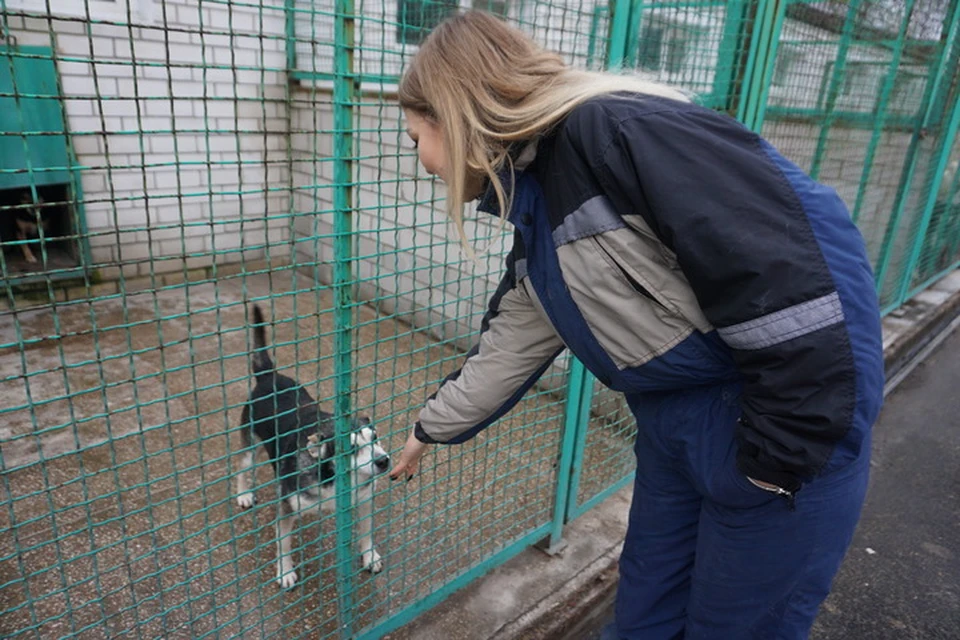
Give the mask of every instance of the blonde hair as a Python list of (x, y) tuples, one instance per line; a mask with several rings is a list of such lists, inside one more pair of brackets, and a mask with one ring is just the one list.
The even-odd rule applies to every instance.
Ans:
[(448, 18), (438, 25), (425, 40), (401, 79), (398, 90), (400, 107), (430, 119), (441, 127), (447, 156), (448, 213), (468, 254), (473, 255), (464, 229), (463, 208), (468, 195), (465, 189), (471, 177), (486, 177), (495, 192), (502, 218), (512, 206), (512, 185), (505, 187), (498, 174), (504, 168), (512, 168), (511, 145), (530, 140), (550, 129), (580, 104), (594, 97), (617, 92), (630, 92), (687, 101), (688, 95), (677, 89), (636, 77), (574, 69), (566, 65), (560, 55), (544, 50), (523, 32), (482, 11), (468, 11)]

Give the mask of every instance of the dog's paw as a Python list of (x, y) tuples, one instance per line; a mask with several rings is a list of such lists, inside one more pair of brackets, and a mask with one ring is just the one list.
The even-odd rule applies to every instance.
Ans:
[(362, 553), (362, 568), (375, 574), (381, 572), (383, 569), (383, 563), (381, 558), (377, 551), (372, 550)]
[(236, 501), (239, 506), (244, 509), (248, 509), (254, 506), (256, 501), (255, 496), (253, 492), (246, 492), (237, 496)]
[(283, 568), (278, 565), (277, 572), (277, 583), (280, 588), (284, 590), (290, 589), (296, 585), (298, 578), (296, 571), (292, 570), (284, 571)]

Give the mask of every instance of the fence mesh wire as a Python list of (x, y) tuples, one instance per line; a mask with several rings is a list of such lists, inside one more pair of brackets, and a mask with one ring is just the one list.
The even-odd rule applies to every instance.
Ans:
[(473, 344), (487, 301), (499, 279), (509, 237), (492, 219), (468, 215), (468, 232), (485, 251), (473, 262), (460, 249), (444, 216), (444, 188), (419, 168), (394, 97), (399, 74), (431, 27), (459, 6), (496, 12), (581, 68), (618, 68), (672, 82), (761, 132), (804, 169), (839, 190), (866, 237), (885, 310), (893, 309), (960, 261), (960, 111), (957, 106), (957, 1), (826, 2), (746, 0), (656, 2), (572, 0), (0, 0), (3, 45), (0, 49), (0, 453), (0, 633), (5, 637), (380, 637), (486, 570), (551, 533), (623, 484), (632, 470), (633, 418), (616, 396), (600, 389), (573, 360), (563, 358), (511, 414), (466, 446), (431, 449), (419, 478), (403, 486), (381, 481), (372, 499), (373, 538), (385, 564), (382, 574), (364, 572), (350, 544), (365, 516), (343, 491), (320, 516), (301, 520), (290, 536), (299, 582), (287, 591), (275, 587), (276, 524), (282, 515), (272, 466), (258, 455), (253, 510), (236, 505), (243, 409), (250, 387), (250, 302), (258, 303), (268, 316), (271, 353), (282, 373), (296, 379), (337, 419), (337, 438), (348, 438), (349, 415), (368, 416), (389, 453), (397, 454), (421, 405)]

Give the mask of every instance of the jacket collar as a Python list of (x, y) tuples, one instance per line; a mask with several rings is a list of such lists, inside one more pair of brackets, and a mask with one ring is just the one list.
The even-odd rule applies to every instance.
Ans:
[[(512, 170), (508, 167), (503, 168), (498, 175), (506, 192), (510, 193), (518, 178), (536, 159), (539, 141), (539, 137), (530, 141), (517, 144), (515, 150), (511, 150), (510, 154), (513, 159), (513, 165)], [(500, 211), (496, 193), (488, 179), (477, 206), (478, 211), (500, 217)]]

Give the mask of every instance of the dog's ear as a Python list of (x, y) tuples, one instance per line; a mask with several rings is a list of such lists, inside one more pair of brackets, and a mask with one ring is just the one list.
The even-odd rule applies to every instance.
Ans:
[(313, 434), (307, 437), (307, 452), (315, 459), (321, 459), (325, 460), (332, 457), (333, 451), (332, 442), (328, 440), (321, 442), (319, 434)]

